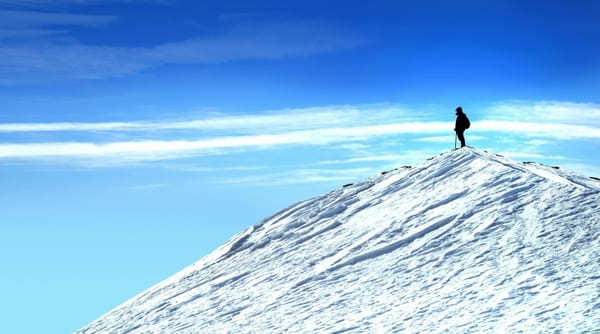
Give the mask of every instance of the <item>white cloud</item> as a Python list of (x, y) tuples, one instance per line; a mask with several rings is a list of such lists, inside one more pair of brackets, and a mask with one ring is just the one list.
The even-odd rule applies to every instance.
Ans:
[(258, 114), (243, 114), (232, 116), (213, 117), (202, 119), (195, 119), (183, 121), (141, 122), (70, 123), (0, 123), (0, 132), (47, 132), (70, 131), (149, 131), (172, 130), (234, 130), (254, 133), (275, 132), (343, 126), (352, 126), (358, 124), (371, 124), (392, 123), (399, 120), (405, 120), (413, 117), (408, 110), (399, 105), (389, 104), (369, 104), (356, 106), (346, 105), (338, 105), (262, 112)]
[(385, 152), (380, 152), (377, 154), (334, 160), (328, 160), (315, 163), (316, 166), (337, 165), (352, 165), (357, 166), (366, 163), (379, 163), (377, 164), (371, 164), (372, 168), (379, 171), (394, 169), (400, 166), (412, 165), (416, 165), (421, 163), (430, 157), (440, 153), (440, 150), (429, 147), (424, 147), (421, 149), (402, 149), (400, 154)]
[(576, 125), (560, 123), (523, 122), (521, 121), (502, 121), (486, 120), (484, 121), (474, 122), (469, 131), (481, 133), (482, 132), (514, 132), (529, 136), (552, 138), (565, 140), (572, 139), (596, 139), (600, 138), (600, 126)]
[(169, 186), (166, 184), (145, 184), (143, 185), (137, 185), (126, 187), (126, 189), (135, 190), (154, 190), (164, 188)]
[(263, 166), (243, 166), (213, 167), (209, 167), (194, 165), (171, 164), (173, 163), (162, 166), (167, 168), (187, 172), (203, 173), (224, 172), (224, 171), (231, 172), (244, 172), (251, 171), (264, 170), (269, 167)]
[(159, 63), (204, 63), (223, 62), (241, 59), (270, 59), (294, 56), (304, 56), (358, 47), (366, 42), (363, 38), (349, 33), (333, 25), (317, 21), (288, 21), (286, 22), (268, 22), (243, 25), (236, 25), (227, 33), (220, 36), (196, 38), (178, 42), (163, 44), (147, 50), (141, 54), (147, 59)]
[(88, 15), (80, 14), (54, 13), (30, 11), (0, 10), (0, 29), (8, 29), (35, 28), (53, 26), (102, 26), (116, 21), (117, 17), (110, 15)]
[[(454, 139), (454, 133), (452, 132), (445, 136), (433, 136), (423, 137), (415, 139), (413, 140), (420, 142), (441, 143), (451, 143)], [(481, 136), (471, 135), (467, 135), (467, 138), (469, 142), (473, 140), (482, 140), (487, 138), (483, 136)]]
[(341, 144), (336, 146), (336, 148), (352, 151), (356, 151), (358, 152), (365, 151), (371, 148), (371, 146), (366, 144), (360, 143), (350, 143), (346, 144)]
[(23, 158), (66, 157), (114, 159), (116, 161), (142, 161), (167, 159), (181, 157), (202, 152), (207, 153), (221, 149), (250, 148), (264, 148), (285, 145), (322, 145), (339, 142), (366, 140), (371, 137), (405, 133), (433, 132), (448, 128), (448, 124), (440, 122), (419, 123), (413, 122), (343, 128), (330, 128), (313, 130), (297, 131), (276, 134), (221, 137), (202, 140), (163, 140), (116, 142), (101, 144), (86, 142), (24, 143), (26, 144), (0, 144), (0, 158)]
[(330, 160), (322, 161), (317, 164), (321, 165), (328, 165), (349, 164), (365, 162), (399, 162), (403, 161), (406, 157), (405, 155), (393, 154), (383, 154), (381, 155), (373, 155), (369, 156), (355, 157), (339, 160)]
[(372, 168), (354, 168), (350, 169), (296, 169), (284, 172), (231, 178), (218, 180), (219, 183), (229, 184), (248, 183), (259, 186), (269, 186), (293, 184), (301, 184), (339, 181), (340, 182), (349, 182), (375, 174), (379, 170)]
[(92, 15), (28, 11), (0, 10), (0, 44), (0, 53), (9, 61), (14, 62), (8, 56), (20, 54), (24, 56), (31, 55), (31, 53), (15, 52), (15, 49), (22, 48), (27, 50), (27, 45), (31, 50), (31, 43), (37, 43), (37, 49), (42, 49), (48, 46), (50, 42), (55, 40), (64, 46), (65, 38), (69, 40), (67, 27), (72, 26), (79, 26), (98, 27), (109, 24), (117, 20), (117, 16), (105, 15)]
[[(18, 40), (0, 45), (0, 75), (4, 84), (54, 79), (93, 79), (122, 76), (167, 64), (206, 64), (248, 59), (276, 59), (299, 56), (306, 56), (359, 47), (367, 42), (364, 38), (338, 26), (318, 21), (281, 21), (231, 25), (228, 31), (221, 33), (144, 47), (119, 47), (107, 45), (92, 45), (79, 43), (75, 39), (65, 40), (66, 35), (57, 40), (45, 38), (40, 40)], [(19, 37), (23, 38), (36, 32), (35, 27), (41, 27), (40, 35), (64, 32), (64, 25), (101, 25), (113, 21), (115, 17), (15, 11), (2, 11), (8, 23), (0, 24), (6, 36)], [(51, 28), (61, 27), (58, 31)]]
[(0, 46), (0, 57), (3, 61), (0, 65), (0, 76), (4, 77), (4, 84), (8, 84), (49, 79), (73, 78), (80, 79), (96, 79), (113, 76), (120, 76), (135, 73), (144, 69), (148, 68), (149, 64), (135, 56), (136, 51), (130, 48), (114, 47), (103, 47), (74, 44), (55, 45), (44, 42), (31, 45), (8, 45)]
[(64, 30), (59, 30), (53, 29), (55, 30), (41, 29), (0, 29), (0, 40), (5, 39), (21, 39), (44, 38), (54, 35), (64, 34), (67, 32)]
[(446, 136), (431, 136), (414, 139), (414, 141), (424, 142), (437, 143), (446, 143), (451, 142), (454, 138), (454, 133), (450, 134), (450, 133)]
[(566, 160), (568, 159), (564, 156), (556, 155), (549, 155), (540, 153), (530, 152), (508, 151), (504, 151), (506, 152), (499, 152), (498, 154), (504, 155), (514, 159), (535, 159), (556, 160)]
[(0, 124), (0, 132), (41, 132), (64, 131), (115, 131), (138, 130), (149, 130), (160, 125), (155, 123), (154, 127), (151, 123), (117, 122), (95, 123), (74, 123), (58, 122), (56, 123), (8, 123)]
[(526, 145), (531, 146), (538, 146), (547, 145), (553, 143), (552, 141), (539, 139), (533, 139), (525, 142)]
[(600, 127), (600, 104), (590, 103), (583, 103), (564, 101), (538, 101), (534, 102), (528, 101), (505, 101), (496, 104), (486, 111), (486, 119), (493, 120), (525, 122), (535, 122), (555, 124), (562, 124), (579, 125)]
[[(68, 132), (75, 131), (83, 132), (112, 131), (129, 139), (151, 134), (158, 140), (131, 140), (101, 143), (92, 141), (82, 142), (61, 141), (32, 143), (0, 143), (0, 159), (54, 159), (94, 166), (126, 164), (133, 164), (149, 161), (190, 157), (209, 154), (219, 154), (243, 150), (271, 148), (287, 145), (314, 145), (339, 144), (335, 147), (356, 152), (370, 150), (364, 141), (378, 137), (406, 133), (437, 132), (446, 131), (452, 124), (440, 122), (406, 121), (413, 118), (414, 113), (399, 105), (383, 104), (327, 106), (264, 112), (259, 114), (215, 117), (185, 121), (147, 122), (67, 123), (16, 123), (0, 124), (0, 133), (37, 132), (58, 132), (55, 137), (73, 138)], [(193, 135), (206, 137), (201, 139), (172, 140), (177, 135), (189, 138), (190, 132), (185, 130), (194, 130)], [(392, 159), (390, 155), (377, 157), (365, 158), (363, 152), (360, 158), (354, 158), (356, 162), (378, 159)]]
[[(362, 163), (373, 161), (415, 161), (404, 154), (385, 153), (373, 154), (371, 140), (378, 139), (377, 146), (380, 151), (387, 145), (382, 138), (407, 134), (415, 134), (423, 136), (412, 141), (421, 142), (446, 142), (453, 144), (452, 122), (437, 122), (410, 118), (415, 113), (400, 106), (391, 104), (374, 104), (359, 106), (330, 106), (266, 112), (252, 115), (225, 116), (185, 121), (143, 122), (0, 124), (0, 131), (9, 136), (15, 132), (35, 132), (52, 131), (59, 132), (53, 142), (23, 143), (0, 143), (0, 159), (69, 161), (90, 166), (133, 164), (149, 161), (184, 158), (214, 154), (226, 154), (239, 151), (296, 146), (336, 145), (327, 148), (350, 149), (353, 156), (325, 162), (323, 164)], [(600, 138), (600, 127), (574, 124), (484, 120), (474, 122), (468, 133), (468, 140), (486, 139), (479, 134), (500, 133), (514, 133), (510, 140), (502, 143), (502, 149), (511, 152), (510, 156), (536, 159), (558, 157), (546, 154), (542, 156), (540, 151), (520, 152), (518, 146), (526, 145), (536, 147), (551, 141)], [(124, 140), (113, 142), (98, 142), (92, 140), (73, 142), (68, 131), (113, 131)], [(399, 141), (394, 138), (393, 147), (397, 147)], [(176, 140), (177, 136), (186, 138), (182, 140)], [(144, 137), (155, 140), (135, 139)], [(506, 136), (500, 136), (498, 140), (504, 140)], [(60, 140), (61, 136), (68, 140)]]

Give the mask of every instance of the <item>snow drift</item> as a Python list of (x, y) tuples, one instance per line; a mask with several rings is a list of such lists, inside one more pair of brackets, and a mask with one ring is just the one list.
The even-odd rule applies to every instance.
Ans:
[(121, 305), (82, 329), (78, 333), (126, 333), (319, 332), (367, 331), (440, 333), (477, 332), (592, 332), (600, 327), (600, 181), (534, 163), (521, 163), (480, 150), (465, 148), (434, 157), (417, 167), (404, 167), (296, 204), (245, 230), (201, 260)]

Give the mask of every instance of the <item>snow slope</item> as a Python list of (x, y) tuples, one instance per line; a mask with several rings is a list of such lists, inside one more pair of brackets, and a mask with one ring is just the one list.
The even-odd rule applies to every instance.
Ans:
[(476, 149), (464, 148), (435, 157), (416, 167), (404, 167), (296, 204), (245, 230), (201, 260), (121, 305), (82, 329), (78, 333), (138, 333), (307, 332), (356, 332), (459, 333), (463, 332), (532, 333), (597, 333), (600, 328), (600, 181), (534, 163), (521, 163)]

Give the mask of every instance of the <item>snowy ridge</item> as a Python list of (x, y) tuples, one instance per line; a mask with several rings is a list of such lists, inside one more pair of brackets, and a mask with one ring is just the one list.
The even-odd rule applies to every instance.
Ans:
[(435, 157), (414, 168), (404, 167), (296, 204), (245, 230), (201, 260), (126, 302), (82, 329), (78, 333), (132, 333), (307, 332), (377, 331), (390, 332), (551, 332), (555, 330), (592, 333), (600, 327), (600, 181), (537, 164), (516, 162), (500, 156), (471, 148), (464, 148)]

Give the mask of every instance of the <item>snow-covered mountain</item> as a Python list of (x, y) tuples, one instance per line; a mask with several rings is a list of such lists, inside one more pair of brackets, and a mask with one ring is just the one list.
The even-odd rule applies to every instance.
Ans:
[(314, 333), (320, 332), (461, 333), (465, 332), (528, 333), (597, 333), (600, 329), (600, 181), (534, 163), (521, 163), (477, 149), (465, 148), (434, 157), (417, 167), (404, 167), (296, 204), (245, 230), (201, 260), (126, 302), (82, 329), (77, 333), (217, 333), (230, 332), (279, 333), (284, 331)]

